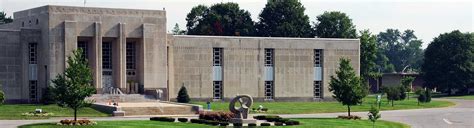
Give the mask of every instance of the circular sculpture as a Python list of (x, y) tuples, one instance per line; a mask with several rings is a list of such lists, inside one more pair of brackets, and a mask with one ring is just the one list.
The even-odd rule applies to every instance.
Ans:
[[(236, 115), (236, 117), (234, 118), (247, 119), (248, 113), (249, 113), (249, 109), (253, 103), (253, 99), (248, 95), (239, 95), (232, 99), (229, 106), (230, 111)], [(239, 104), (236, 104), (237, 103)]]

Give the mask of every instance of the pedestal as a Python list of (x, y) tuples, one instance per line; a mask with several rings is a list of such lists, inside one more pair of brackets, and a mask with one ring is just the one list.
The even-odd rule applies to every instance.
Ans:
[(243, 119), (237, 118), (233, 118), (228, 122), (233, 123), (240, 123), (244, 124), (255, 123), (258, 121), (254, 119)]

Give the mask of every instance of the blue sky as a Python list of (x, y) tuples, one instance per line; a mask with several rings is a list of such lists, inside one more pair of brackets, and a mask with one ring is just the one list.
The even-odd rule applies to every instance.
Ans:
[[(474, 28), (474, 2), (469, 0), (301, 0), (302, 4), (307, 8), (305, 12), (310, 18), (311, 22), (316, 21), (316, 16), (321, 14), (325, 11), (341, 11), (347, 13), (352, 19), (358, 30), (369, 29), (372, 33), (376, 34), (389, 28), (395, 28), (403, 30), (408, 29), (413, 29), (418, 37), (424, 41), (423, 47), (426, 47), (430, 41), (441, 33), (448, 32), (456, 29), (465, 32), (473, 32)], [(265, 4), (267, 0), (87, 0), (85, 6), (92, 7), (126, 8), (162, 10), (164, 7), (167, 12), (167, 22), (168, 30), (172, 29), (175, 23), (178, 23), (183, 30), (185, 27), (185, 17), (192, 7), (199, 4), (210, 5), (221, 2), (234, 2), (239, 3), (240, 7), (250, 12), (254, 21), (258, 21), (258, 16)], [(12, 15), (13, 12), (50, 4), (53, 5), (84, 6), (84, 0), (0, 0), (0, 10), (6, 11), (8, 15)]]

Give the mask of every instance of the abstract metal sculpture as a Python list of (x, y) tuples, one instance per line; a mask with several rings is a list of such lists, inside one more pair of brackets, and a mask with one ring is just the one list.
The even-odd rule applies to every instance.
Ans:
[(247, 119), (249, 111), (249, 109), (253, 103), (253, 100), (251, 96), (247, 95), (239, 95), (232, 99), (229, 106), (230, 111), (236, 115), (235, 119), (236, 118), (241, 119)]

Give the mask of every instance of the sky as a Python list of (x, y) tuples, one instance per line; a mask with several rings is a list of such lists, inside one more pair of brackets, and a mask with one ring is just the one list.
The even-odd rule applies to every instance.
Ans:
[[(303, 5), (306, 9), (304, 14), (309, 15), (311, 24), (316, 21), (316, 17), (326, 11), (340, 11), (349, 15), (358, 30), (369, 29), (374, 35), (389, 28), (399, 29), (401, 31), (408, 29), (414, 30), (417, 37), (423, 41), (423, 48), (426, 48), (429, 43), (437, 36), (442, 33), (458, 30), (465, 32), (473, 32), (474, 28), (474, 1), (468, 0), (300, 0)], [(267, 0), (86, 0), (85, 5), (83, 0), (0, 0), (0, 11), (6, 12), (8, 16), (12, 16), (14, 12), (45, 5), (57, 5), (78, 6), (95, 7), (118, 8), (145, 9), (161, 10), (165, 9), (167, 14), (167, 28), (169, 32), (177, 22), (181, 29), (185, 29), (186, 22), (185, 19), (191, 8), (200, 4), (210, 6), (216, 3), (225, 2), (234, 2), (239, 4), (240, 8), (249, 11), (253, 20), (258, 22), (258, 16), (264, 7)]]

